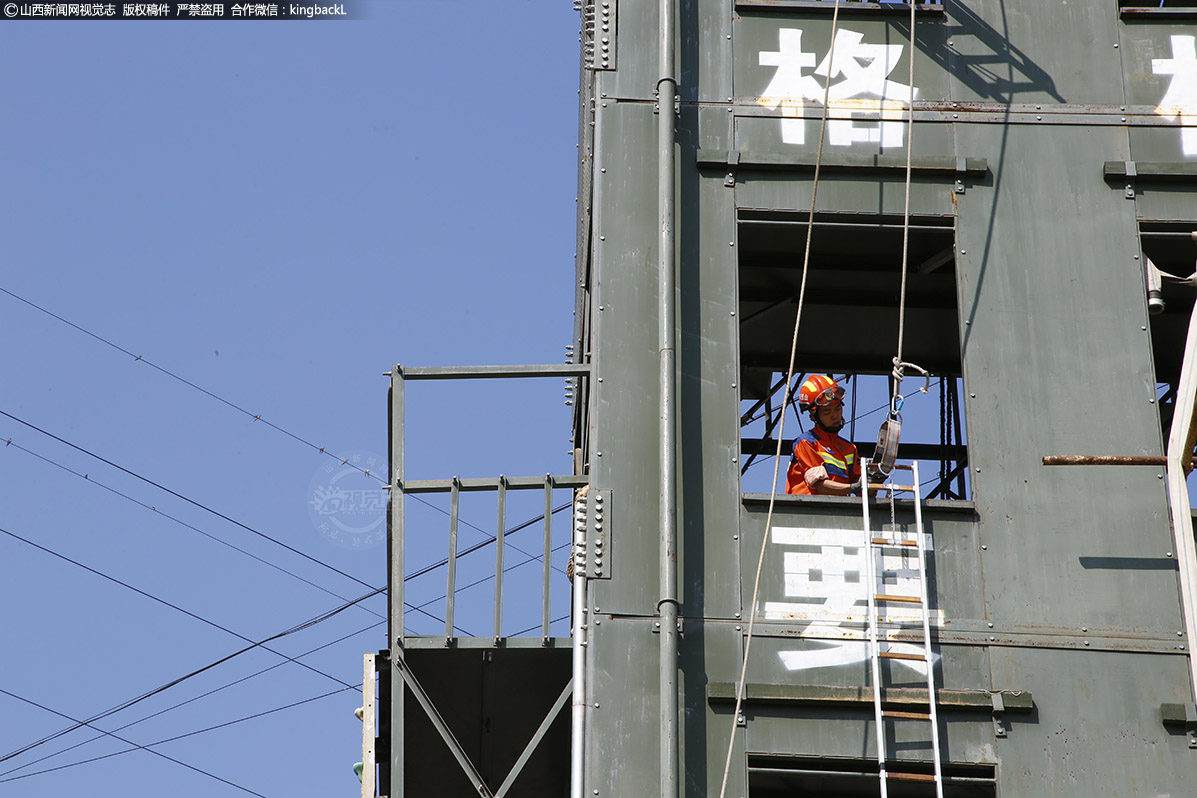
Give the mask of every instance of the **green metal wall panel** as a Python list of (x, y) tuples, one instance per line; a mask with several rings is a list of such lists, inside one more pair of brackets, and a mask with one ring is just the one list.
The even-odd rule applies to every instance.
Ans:
[(1193, 750), (1188, 748), (1185, 734), (1164, 728), (1160, 719), (1160, 703), (1188, 701), (1187, 669), (1183, 657), (1116, 653), (1070, 652), (996, 648), (991, 650), (995, 684), (1009, 689), (1030, 689), (1035, 697), (1036, 711), (1030, 716), (1008, 715), (1009, 735), (997, 741), (997, 752), (1004, 765), (999, 768), (999, 796), (1107, 796), (1120, 798), (1191, 795), (1193, 791)]
[[(902, 214), (905, 206), (904, 178), (900, 175), (869, 176), (838, 174), (825, 171), (820, 177), (816, 210), (873, 214)], [(741, 170), (736, 188), (737, 208), (809, 211), (811, 195), (811, 173), (788, 175)], [(942, 180), (920, 180), (911, 186), (911, 213), (925, 215), (950, 215), (956, 198), (952, 191), (953, 182), (949, 177)]]
[(1043, 455), (1077, 453), (1159, 454), (1160, 440), (1134, 217), (1130, 204), (1103, 183), (1097, 165), (1125, 151), (1125, 137), (1114, 128), (998, 128), (963, 125), (958, 134), (971, 148), (993, 154), (994, 186), (971, 190), (959, 201), (958, 246), (970, 455), (985, 558), (985, 588), (991, 616), (1002, 621), (1157, 628), (1179, 623), (1175, 576), (1164, 560), (1171, 549), (1163, 482), (1156, 469), (1044, 468)]
[(655, 145), (655, 116), (645, 104), (612, 102), (598, 112), (595, 194), (595, 221), (594, 354), (595, 374), (591, 386), (591, 484), (611, 491), (610, 524), (613, 546), (610, 573), (615, 581), (599, 580), (594, 586), (594, 601), (605, 610), (622, 614), (652, 615), (658, 599), (658, 527), (659, 419), (656, 240)]
[[(679, 388), (679, 527), (683, 536), (680, 557), (683, 615), (730, 618), (739, 605), (734, 587), (738, 573), (737, 542), (739, 479), (739, 430), (736, 358), (737, 308), (734, 194), (722, 182), (699, 175), (695, 169), (682, 169), (679, 189), (679, 336), (678, 340)], [(696, 146), (695, 115), (684, 113), (680, 151), (691, 152)]]
[(1121, 58), (1118, 46), (1118, 1), (1078, 2), (949, 2), (945, 4), (948, 16), (949, 46), (946, 66), (952, 80), (951, 99), (960, 102), (1055, 104), (1059, 103), (1082, 104), (1121, 104)]

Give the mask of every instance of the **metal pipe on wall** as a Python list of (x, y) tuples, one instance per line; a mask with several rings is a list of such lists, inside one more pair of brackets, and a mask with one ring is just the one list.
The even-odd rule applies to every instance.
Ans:
[(581, 488), (575, 500), (573, 526), (573, 551), (572, 614), (573, 628), (571, 722), (571, 798), (583, 798), (584, 786), (585, 716), (587, 704), (587, 694), (585, 680), (585, 649), (588, 627), (586, 589), (587, 554), (586, 523), (587, 488)]
[(660, 782), (662, 798), (677, 798), (679, 785), (678, 670), (677, 523), (675, 348), (676, 303), (675, 298), (675, 106), (677, 82), (674, 72), (675, 48), (675, 0), (659, 0), (659, 79), (657, 83), (658, 113), (659, 307), (660, 453), (660, 546), (658, 615), (660, 620)]

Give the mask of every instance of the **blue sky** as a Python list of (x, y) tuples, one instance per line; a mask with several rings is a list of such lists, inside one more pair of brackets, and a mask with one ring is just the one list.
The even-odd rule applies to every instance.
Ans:
[[(270, 23), (7, 23), (3, 29), (0, 223), (4, 244), (0, 271), (1, 409), (1, 445), (0, 592), (7, 638), (0, 676), (0, 757), (71, 725), (33, 702), (77, 719), (94, 715), (262, 639), (333, 609), (367, 589), (319, 562), (376, 587), (385, 582), (385, 546), (348, 546), (322, 532), (311, 499), (337, 462), (290, 435), (346, 457), (386, 461), (386, 378), (390, 365), (561, 362), (572, 331), (578, 15), (567, 2), (443, 3), (374, 0), (367, 21)], [(409, 475), (416, 478), (569, 473), (568, 417), (560, 379), (527, 383), (420, 384), (409, 392)], [(360, 742), (356, 692), (346, 692), (155, 747), (160, 752), (262, 795), (355, 795)], [(386, 646), (380, 626), (302, 658), (316, 673), (258, 648), (96, 724), (111, 730), (271, 666), (275, 669), (118, 733), (143, 745), (306, 700), (361, 681), (361, 653)], [(12, 782), (5, 779), (127, 749), (111, 737), (9, 772), (96, 735), (80, 729), (0, 764), (0, 795), (205, 796), (248, 793), (141, 750)], [(378, 623), (386, 602), (380, 597), (270, 645), (292, 658)], [(409, 571), (444, 557), (445, 515), (414, 502), (409, 517)], [(461, 625), (490, 634), (488, 582), (459, 611)], [(446, 589), (443, 568), (408, 585), (410, 601), (436, 600)], [(538, 623), (539, 604), (514, 600), (508, 606), (507, 633)], [(462, 520), (493, 532), (494, 506), (466, 503)], [(510, 523), (536, 515), (542, 496), (512, 501)], [(202, 505), (191, 504), (80, 451), (93, 453)], [(508, 575), (513, 586), (540, 583), (535, 563)], [(202, 508), (209, 508), (309, 556), (293, 553)], [(459, 570), (459, 581), (485, 576), (490, 560)], [(436, 622), (413, 619), (414, 632), (438, 632)], [(514, 542), (535, 552), (540, 531)], [(483, 534), (463, 526), (463, 547)], [(205, 395), (159, 367), (237, 406)], [(556, 587), (554, 616), (567, 605)]]

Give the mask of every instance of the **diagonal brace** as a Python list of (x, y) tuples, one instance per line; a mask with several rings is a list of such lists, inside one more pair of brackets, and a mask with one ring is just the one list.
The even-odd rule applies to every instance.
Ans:
[(527, 745), (519, 758), (513, 766), (511, 771), (495, 794), (493, 798), (503, 798), (518, 776), (565, 705), (573, 690), (572, 678), (565, 686), (555, 703), (550, 709), (534, 735)]
[(481, 775), (455, 737), (429, 697), (407, 665), (401, 647), (396, 647), (393, 651), (395, 664), (405, 683), (427, 715), (468, 778), (482, 798), (494, 798), (493, 794), (487, 786)]

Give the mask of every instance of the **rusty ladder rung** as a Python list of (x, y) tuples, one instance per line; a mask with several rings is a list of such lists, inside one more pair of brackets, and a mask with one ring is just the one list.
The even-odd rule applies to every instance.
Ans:
[(877, 601), (894, 602), (917, 604), (922, 604), (922, 598), (914, 596), (906, 596), (887, 594), (876, 594), (875, 598)]
[(904, 711), (888, 710), (883, 710), (882, 714), (884, 718), (892, 719), (925, 721), (930, 722), (931, 718), (929, 713), (924, 713)]
[(879, 545), (901, 547), (917, 547), (918, 543), (916, 540), (895, 540), (882, 537), (873, 537), (871, 541), (874, 545)]
[(899, 772), (886, 771), (886, 775), (888, 779), (899, 781), (928, 782), (935, 782), (935, 776), (931, 774), (905, 773)]
[(884, 651), (885, 652), (879, 652), (878, 657), (886, 659), (895, 659), (913, 661), (926, 662), (926, 657), (922, 654), (912, 654), (908, 653)]

